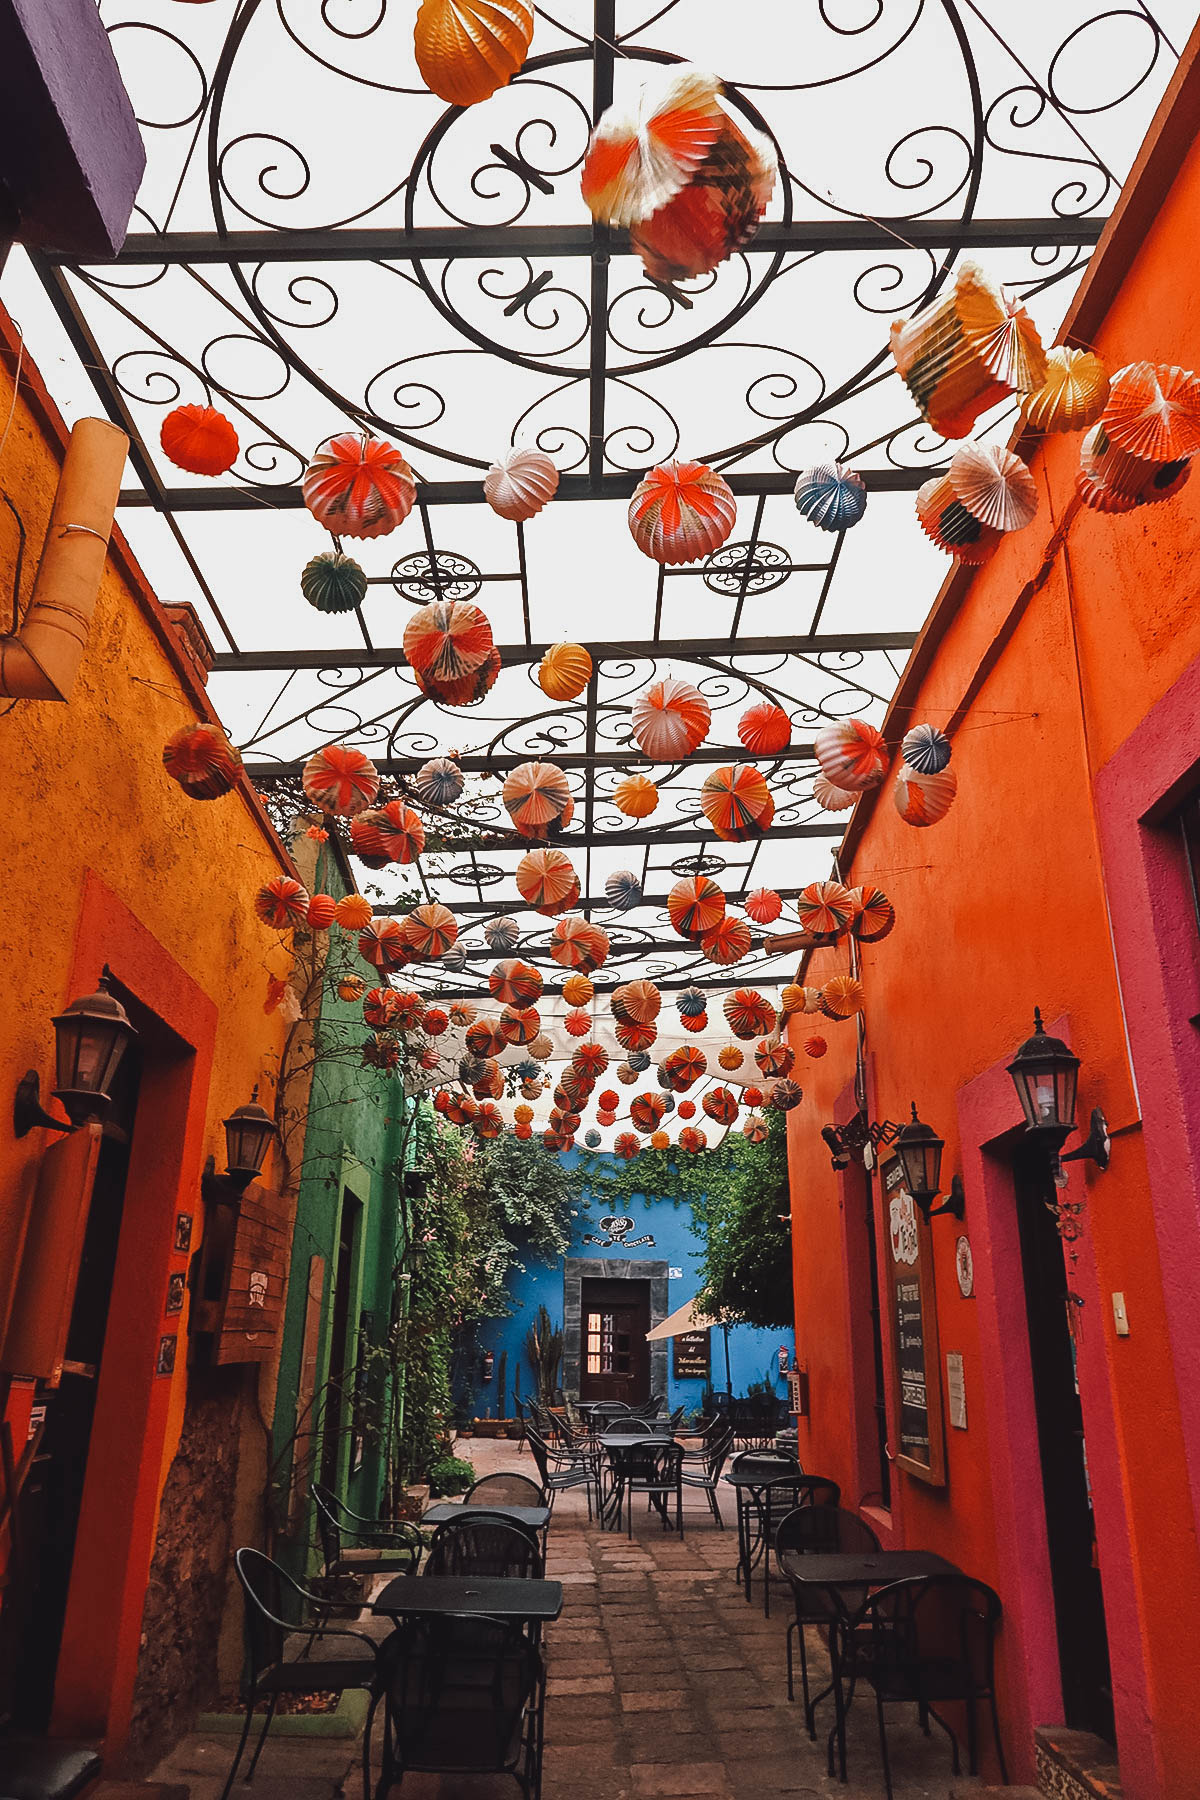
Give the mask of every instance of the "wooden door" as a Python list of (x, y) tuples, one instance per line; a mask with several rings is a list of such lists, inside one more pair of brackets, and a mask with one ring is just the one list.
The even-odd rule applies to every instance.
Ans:
[(649, 1358), (646, 1334), (650, 1327), (649, 1281), (583, 1281), (581, 1298), (580, 1399), (588, 1401), (611, 1400), (639, 1406), (649, 1398)]

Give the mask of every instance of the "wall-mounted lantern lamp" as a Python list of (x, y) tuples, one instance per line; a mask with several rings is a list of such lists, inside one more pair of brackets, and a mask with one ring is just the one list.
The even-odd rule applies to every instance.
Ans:
[(223, 1122), (226, 1137), (227, 1157), (226, 1180), (241, 1193), (261, 1172), (269, 1146), (278, 1133), (273, 1120), (258, 1103), (258, 1087), (256, 1083), (250, 1103), (239, 1107)]
[(831, 1124), (821, 1127), (821, 1135), (831, 1155), (831, 1166), (836, 1173), (847, 1169), (851, 1160), (851, 1153), (837, 1126)]
[(1025, 1118), (1027, 1131), (1043, 1143), (1051, 1159), (1057, 1185), (1066, 1185), (1061, 1161), (1085, 1159), (1094, 1161), (1102, 1169), (1108, 1168), (1110, 1145), (1107, 1125), (1099, 1109), (1093, 1110), (1089, 1135), (1085, 1143), (1065, 1158), (1060, 1157), (1061, 1146), (1075, 1129), (1078, 1073), (1080, 1061), (1063, 1041), (1046, 1034), (1039, 1007), (1034, 1010), (1034, 1035), (1024, 1042), (1008, 1066)]
[(914, 1102), (911, 1121), (900, 1129), (895, 1142), (904, 1171), (906, 1185), (913, 1200), (926, 1219), (948, 1213), (961, 1220), (964, 1214), (965, 1200), (961, 1177), (956, 1175), (952, 1182), (949, 1200), (935, 1208), (933, 1202), (940, 1189), (941, 1164), (944, 1142), (933, 1129), (920, 1120)]
[(137, 1034), (120, 1002), (110, 991), (111, 973), (105, 965), (96, 993), (71, 1002), (63, 1013), (54, 1018), (56, 1062), (56, 1082), (53, 1092), (69, 1115), (69, 1125), (55, 1119), (40, 1105), (40, 1082), (36, 1070), (29, 1070), (18, 1085), (13, 1114), (14, 1134), (20, 1139), (36, 1126), (68, 1132), (103, 1115), (109, 1103), (109, 1091), (127, 1044)]

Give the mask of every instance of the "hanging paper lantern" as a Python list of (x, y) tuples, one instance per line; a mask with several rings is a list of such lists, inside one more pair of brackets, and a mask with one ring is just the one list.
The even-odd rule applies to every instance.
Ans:
[(469, 1124), (477, 1114), (478, 1104), (473, 1098), (464, 1094), (452, 1095), (446, 1114), (447, 1119), (454, 1124), (460, 1126)]
[(432, 1103), (434, 1110), (440, 1114), (445, 1114), (451, 1103), (451, 1093), (445, 1089), (440, 1089), (433, 1094)]
[(533, 850), (522, 857), (517, 866), (515, 877), (519, 892), (528, 903), (538, 908), (549, 907), (561, 910), (571, 903), (569, 897), (578, 884), (573, 866), (564, 852), (553, 848)]
[(524, 1098), (531, 1101), (539, 1099), (543, 1092), (542, 1081), (536, 1080), (523, 1082), (520, 1090)]
[(802, 929), (817, 936), (835, 936), (848, 928), (854, 909), (849, 889), (837, 881), (812, 882), (802, 890), (796, 901), (797, 913)]
[(620, 1103), (620, 1097), (614, 1089), (605, 1089), (598, 1096), (597, 1103), (600, 1110), (615, 1111)]
[(422, 1030), (431, 1038), (436, 1038), (444, 1034), (449, 1029), (449, 1015), (443, 1010), (436, 1007), (428, 1007), (423, 1013), (420, 1021)]
[(362, 977), (353, 974), (340, 977), (336, 984), (336, 991), (339, 999), (345, 1002), (353, 1003), (361, 999), (366, 990), (366, 982)]
[(754, 1053), (756, 1065), (762, 1075), (772, 1077), (785, 1076), (791, 1072), (795, 1059), (794, 1052), (788, 1044), (777, 1040), (763, 1039), (757, 1046)]
[(767, 1093), (767, 1104), (776, 1110), (785, 1112), (794, 1109), (803, 1099), (803, 1091), (794, 1081), (785, 1078), (775, 1081)]
[(340, 744), (330, 744), (313, 755), (304, 766), (302, 780), (305, 793), (313, 803), (339, 816), (354, 816), (372, 803), (379, 789), (379, 776), (374, 766), (363, 752)]
[(460, 1066), (460, 1078), (473, 1083), (482, 1078), (484, 1071), (479, 1064), (501, 1053), (507, 1042), (497, 1020), (486, 1018), (476, 1018), (468, 1028), (465, 1035), (465, 1044), (470, 1056)]
[(947, 476), (933, 477), (918, 489), (915, 502), (918, 520), (926, 534), (936, 545), (966, 565), (979, 566), (988, 560), (1000, 543), (1002, 534), (979, 521), (960, 501)]
[(803, 1047), (805, 1052), (810, 1058), (819, 1059), (827, 1053), (828, 1046), (826, 1040), (822, 1036), (814, 1035), (806, 1039)]
[(492, 510), (505, 519), (515, 522), (527, 522), (543, 509), (554, 496), (559, 482), (559, 472), (552, 458), (538, 449), (515, 448), (508, 451), (491, 466), (483, 480), (484, 496)]
[(453, 679), (438, 679), (418, 669), (413, 669), (414, 679), (423, 693), (445, 706), (463, 708), (473, 705), (483, 698), (493, 686), (501, 668), (500, 651), (493, 646), (482, 663), (470, 672)]
[(843, 1020), (861, 1012), (865, 1003), (865, 991), (861, 982), (852, 976), (835, 976), (825, 983), (822, 989), (821, 1010), (829, 1017), (836, 1020)]
[(661, 992), (652, 981), (641, 979), (624, 984), (613, 991), (610, 1004), (614, 1015), (643, 1023), (647, 1023), (657, 1018), (661, 1010), (662, 1002)]
[(496, 1100), (502, 1097), (504, 1090), (503, 1078), (498, 1065), (493, 1059), (486, 1062), (484, 1075), (475, 1085), (473, 1089), (476, 1098), (480, 1100)]
[(461, 943), (456, 942), (443, 952), (442, 965), (444, 971), (463, 972), (467, 966), (467, 958), (465, 950)]
[(921, 724), (912, 728), (903, 739), (901, 748), (904, 762), (918, 773), (927, 774), (939, 772), (949, 764), (952, 754), (950, 741), (940, 730), (929, 724)]
[(418, 69), (430, 91), (449, 105), (465, 107), (480, 103), (506, 84), (521, 70), (531, 45), (534, 27), (533, 11), (520, 0), (422, 0), (414, 29), (414, 47)]
[(721, 1068), (729, 1073), (743, 1066), (745, 1060), (743, 1051), (735, 1044), (731, 1044), (722, 1048), (718, 1055), (718, 1062)]
[(351, 893), (339, 900), (335, 908), (335, 918), (338, 924), (347, 929), (359, 930), (372, 919), (373, 909), (365, 897), (357, 893)]
[(1101, 358), (1092, 352), (1060, 345), (1046, 352), (1047, 376), (1041, 387), (1021, 396), (1019, 406), (1028, 426), (1040, 432), (1066, 432), (1086, 429), (1100, 418), (1109, 395), (1109, 379)]
[(692, 563), (716, 550), (729, 538), (736, 520), (737, 506), (732, 490), (721, 476), (701, 463), (673, 460), (651, 470), (635, 489), (628, 512), (629, 526), (637, 547), (653, 560), (670, 567)]
[(812, 1014), (822, 1011), (822, 989), (813, 987), (806, 987), (802, 990), (804, 997), (802, 1011), (806, 1014)]
[(677, 1111), (680, 1118), (685, 1120), (689, 1120), (695, 1116), (696, 1110), (695, 1103), (689, 1100), (683, 1100), (678, 1103)]
[(648, 276), (656, 282), (671, 283), (708, 274), (753, 238), (772, 195), (778, 172), (776, 153), (769, 139), (755, 130), (744, 131), (723, 111), (719, 136), (694, 176), (671, 201), (630, 228), (630, 243), (641, 257)]
[(317, 610), (331, 615), (349, 612), (361, 605), (367, 594), (368, 584), (365, 572), (353, 558), (340, 551), (319, 553), (307, 563), (301, 574), (300, 585), (304, 598)]
[(387, 1033), (376, 1033), (363, 1044), (361, 1055), (362, 1065), (386, 1072), (396, 1071), (402, 1059), (402, 1048), (396, 1039)]
[(366, 961), (382, 971), (401, 967), (408, 957), (401, 922), (394, 918), (372, 919), (365, 926), (358, 939), (358, 952)]
[(283, 875), (271, 879), (259, 888), (253, 903), (256, 916), (272, 928), (280, 931), (305, 923), (309, 901), (308, 892), (298, 880)]
[(432, 759), (423, 764), (413, 778), (413, 788), (417, 798), (427, 805), (440, 808), (449, 806), (461, 796), (465, 783), (465, 777), (459, 763), (452, 757), (444, 756)]
[(513, 1117), (516, 1124), (530, 1124), (534, 1117), (533, 1107), (525, 1104), (519, 1104), (514, 1108)]
[(728, 1126), (737, 1118), (739, 1110), (738, 1100), (729, 1088), (721, 1086), (715, 1086), (703, 1097), (702, 1106), (705, 1114), (719, 1124)]
[(895, 909), (886, 895), (875, 886), (849, 888), (848, 893), (853, 909), (848, 928), (860, 942), (873, 943), (881, 941), (889, 935), (895, 924)]
[(791, 722), (786, 712), (779, 706), (769, 701), (762, 701), (746, 711), (739, 720), (737, 729), (740, 741), (755, 756), (774, 755), (787, 748), (791, 741)]
[(437, 959), (457, 939), (458, 927), (449, 909), (439, 903), (434, 902), (416, 906), (408, 916), (403, 927), (405, 945), (413, 955), (423, 960)]
[(609, 939), (607, 934), (584, 918), (573, 915), (559, 919), (552, 931), (549, 949), (552, 959), (562, 966), (590, 971), (601, 966), (609, 954)]
[(626, 1018), (619, 1021), (614, 1028), (614, 1034), (619, 1044), (627, 1051), (636, 1053), (645, 1050), (657, 1039), (657, 1027), (653, 1024)]
[(422, 1021), (423, 1005), (420, 994), (409, 990), (392, 990), (395, 995), (397, 1009), (396, 1020), (398, 1028), (405, 1033), (416, 1030)]
[(630, 1053), (627, 1058), (629, 1066), (637, 1073), (643, 1073), (650, 1067), (650, 1057), (647, 1049)]
[(630, 1118), (635, 1129), (643, 1134), (647, 1134), (655, 1129), (663, 1116), (664, 1110), (661, 1096), (653, 1093), (644, 1093), (634, 1098), (630, 1106)]
[(581, 646), (569, 643), (561, 643), (552, 646), (546, 651), (538, 668), (537, 677), (539, 685), (549, 698), (562, 702), (573, 700), (585, 691), (592, 674), (592, 660), (588, 652)]
[(764, 1142), (768, 1136), (768, 1124), (759, 1114), (752, 1114), (745, 1121), (742, 1128), (744, 1137), (750, 1142), (756, 1144)]
[(582, 196), (596, 221), (625, 228), (650, 218), (682, 191), (699, 169), (720, 135), (723, 114), (719, 101), (721, 83), (716, 76), (689, 65), (675, 65), (645, 80), (633, 100), (612, 104), (601, 117), (592, 134), (581, 175)]
[(239, 447), (237, 432), (229, 419), (212, 406), (188, 404), (174, 408), (164, 416), (160, 432), (160, 442), (166, 456), (176, 466), (190, 473), (203, 476), (217, 476), (227, 471), (237, 458)]
[(747, 1106), (756, 1107), (762, 1106), (764, 1102), (764, 1095), (762, 1089), (755, 1085), (746, 1085), (742, 1091), (742, 1099)]
[(584, 1143), (586, 1147), (593, 1150), (599, 1147), (602, 1141), (601, 1133), (597, 1130), (593, 1128), (587, 1131), (584, 1135)]
[(776, 1021), (775, 1008), (756, 990), (742, 988), (727, 996), (723, 1004), (723, 1011), (727, 1022), (736, 1037), (745, 1041), (757, 1036), (764, 1036), (774, 1029)]
[(573, 1008), (585, 1007), (594, 999), (595, 990), (594, 985), (588, 976), (582, 973), (574, 973), (566, 978), (562, 985), (562, 995), (565, 1002)]
[(667, 899), (669, 917), (674, 928), (683, 937), (699, 937), (716, 926), (724, 916), (726, 907), (725, 896), (714, 880), (704, 876), (691, 876), (679, 880), (669, 892)]
[(1123, 513), (1141, 506), (1172, 498), (1189, 479), (1192, 464), (1186, 459), (1161, 464), (1145, 462), (1118, 448), (1105, 435), (1103, 424), (1098, 424), (1085, 435), (1081, 448), (1081, 467), (1076, 479), (1077, 492), (1084, 503), (1094, 510), (1109, 513)]
[(702, 1129), (691, 1127), (685, 1127), (679, 1134), (678, 1144), (680, 1149), (688, 1154), (697, 1154), (707, 1147), (707, 1137)]
[(853, 806), (859, 797), (858, 792), (836, 786), (821, 772), (814, 777), (813, 788), (813, 797), (824, 810), (835, 812), (847, 809)]
[(334, 437), (314, 455), (301, 481), (304, 502), (313, 516), (335, 536), (366, 539), (387, 535), (405, 520), (415, 501), (416, 486), (411, 469), (398, 449), (383, 440), (356, 433), (344, 433)]
[(879, 785), (888, 769), (889, 755), (885, 741), (877, 729), (864, 721), (847, 719), (823, 728), (814, 738), (814, 751), (824, 775), (839, 788), (859, 791)]
[(592, 1080), (605, 1072), (609, 1065), (609, 1052), (598, 1042), (589, 1042), (578, 1047), (573, 1054), (572, 1061), (573, 1066)]
[(381, 808), (366, 809), (351, 820), (350, 830), (353, 850), (368, 867), (381, 868), (390, 863), (407, 864), (417, 859), (424, 852), (425, 836), (423, 824), (418, 812), (400, 801), (392, 801)]
[(526, 1046), (540, 1034), (540, 1018), (536, 1009), (506, 1006), (500, 1016), (499, 1026), (505, 1040), (510, 1045)]
[(481, 1103), (477, 1116), (472, 1123), (472, 1130), (477, 1137), (485, 1141), (497, 1139), (502, 1133), (504, 1126), (504, 1120), (499, 1108), (492, 1100)]
[(707, 1072), (707, 1057), (698, 1047), (685, 1045), (673, 1050), (664, 1061), (663, 1067), (670, 1079), (675, 1092), (684, 1092)]
[(587, 1036), (591, 1029), (592, 1023), (590, 1015), (584, 1010), (570, 1010), (564, 1017), (564, 1028), (570, 1036), (581, 1038)]
[(514, 1125), (512, 1134), (515, 1139), (523, 1142), (530, 1141), (532, 1137), (532, 1126), (528, 1123), (519, 1123)]
[(767, 925), (778, 919), (782, 911), (782, 900), (774, 890), (763, 887), (752, 891), (747, 897), (745, 903), (745, 910), (750, 919), (759, 925)]
[(978, 417), (1011, 393), (1037, 391), (1047, 379), (1047, 359), (1036, 330), (1024, 307), (1012, 299), (975, 264), (967, 261), (957, 269), (952, 287), (907, 320), (898, 320), (891, 326), (890, 345), (895, 364), (924, 418), (944, 437), (965, 438)]
[(693, 985), (681, 990), (678, 995), (676, 1004), (681, 1016), (697, 1016), (705, 1011), (707, 1001), (705, 991), (699, 987)]
[(813, 524), (828, 532), (840, 532), (858, 523), (866, 512), (867, 492), (865, 483), (860, 475), (835, 461), (817, 465), (803, 472), (798, 478), (793, 491), (793, 498), (798, 511)]
[(691, 683), (669, 676), (653, 683), (634, 700), (631, 715), (632, 734), (643, 754), (658, 762), (683, 761), (705, 740), (711, 723), (711, 711), (708, 701)]
[(744, 765), (725, 765), (713, 770), (702, 783), (700, 802), (703, 813), (723, 838), (738, 840), (762, 835), (773, 817), (774, 805), (766, 780), (757, 769)]
[(502, 800), (518, 832), (525, 836), (544, 835), (547, 829), (565, 822), (565, 814), (571, 800), (567, 779), (561, 770), (551, 763), (532, 761), (516, 766), (506, 778), (502, 790)]
[(530, 1055), (539, 1061), (543, 1061), (554, 1053), (554, 1044), (547, 1034), (541, 1033), (528, 1047)]
[(633, 775), (622, 780), (614, 790), (613, 801), (618, 810), (627, 817), (643, 818), (652, 814), (658, 805), (659, 796), (657, 786), (645, 776)]
[(670, 1141), (668, 1134), (661, 1130), (656, 1130), (649, 1138), (650, 1147), (656, 1150), (663, 1151), (668, 1149)]
[(494, 646), (491, 624), (481, 609), (466, 601), (434, 601), (416, 609), (409, 618), (403, 634), (403, 651), (415, 672), (439, 682), (455, 681), (470, 674), (484, 664)]
[(504, 916), (487, 921), (482, 928), (488, 947), (498, 952), (513, 950), (519, 939), (519, 928), (516, 921), (512, 917)]
[(708, 932), (701, 937), (701, 948), (709, 961), (722, 966), (729, 966), (741, 960), (751, 952), (753, 938), (747, 920), (728, 913)]
[(930, 826), (940, 821), (949, 810), (957, 792), (957, 778), (953, 766), (934, 774), (920, 774), (903, 764), (894, 789), (894, 800), (897, 811), (905, 822), (915, 826)]
[(462, 1029), (474, 1022), (477, 1015), (477, 1010), (471, 1002), (464, 1000), (458, 1000), (451, 1003), (449, 1010), (450, 1021), (457, 1028)]
[(400, 1009), (395, 991), (389, 987), (377, 987), (368, 991), (364, 997), (362, 1010), (365, 1023), (375, 1030), (384, 1030), (397, 1026)]
[(1163, 364), (1142, 362), (1129, 365), (1113, 374), (1108, 398), (1099, 422), (1108, 442), (1140, 461), (1161, 464), (1186, 459), (1200, 450), (1200, 378), (1193, 372)]
[(707, 1010), (697, 1015), (691, 1015), (681, 1016), (680, 1023), (683, 1029), (697, 1034), (707, 1030), (709, 1021)]
[(780, 1015), (784, 1016), (804, 1011), (805, 987), (795, 983), (789, 983), (784, 986), (780, 995)]
[(613, 1147), (614, 1154), (625, 1160), (632, 1160), (640, 1153), (640, 1144), (637, 1136), (632, 1133), (621, 1133), (616, 1137)]
[(606, 897), (614, 910), (624, 912), (636, 907), (642, 901), (642, 885), (632, 871), (616, 871), (606, 879), (605, 886)]
[(489, 974), (489, 989), (495, 997), (507, 1003), (526, 1003), (536, 1000), (543, 992), (544, 982), (540, 971), (531, 965), (518, 959), (506, 959), (496, 963)]
[(1031, 523), (1038, 511), (1039, 497), (1034, 477), (1022, 459), (1002, 446), (968, 442), (955, 451), (946, 476), (956, 497), (972, 516), (986, 527), (1004, 533), (1020, 529)]
[(235, 786), (242, 769), (242, 757), (219, 725), (206, 721), (187, 724), (172, 735), (163, 748), (162, 761), (167, 773), (190, 799), (211, 800), (227, 794)]

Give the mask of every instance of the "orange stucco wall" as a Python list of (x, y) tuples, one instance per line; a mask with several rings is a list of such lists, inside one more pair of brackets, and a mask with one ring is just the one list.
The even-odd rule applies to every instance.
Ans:
[[(170, 1246), (158, 1241), (178, 1210), (193, 1214), (198, 1243), (203, 1215), (199, 1185), (203, 1161), (211, 1153), (223, 1168), (222, 1118), (260, 1082), (269, 1106), (285, 1026), (264, 1010), (268, 963), (279, 957), (279, 939), (254, 918), (249, 902), (262, 881), (290, 866), (249, 788), (212, 803), (191, 802), (164, 774), (160, 749), (171, 732), (208, 711), (204, 693), (118, 532), (110, 552), (91, 635), (69, 705), (22, 702), (0, 710), (0, 743), (6, 766), (5, 904), (0, 911), (0, 963), (6, 974), (0, 1042), (0, 1092), (8, 1099), (26, 1068), (40, 1072), (44, 1099), (53, 1079), (52, 1015), (93, 987), (107, 956), (121, 982), (195, 1049), (193, 1079), (177, 1111), (142, 1125), (159, 1162), (143, 1161), (148, 1186), (165, 1182), (146, 1248), (146, 1280), (164, 1282)], [(125, 1526), (109, 1546), (121, 1556), (118, 1641), (101, 1647), (95, 1620), (69, 1622), (56, 1693), (57, 1728), (93, 1732), (119, 1744), (127, 1719), (158, 1500), (180, 1433), (187, 1380), (186, 1316), (162, 1319), (162, 1330), (181, 1332), (175, 1372), (148, 1385), (143, 1401), (124, 1408), (119, 1439), (101, 1447), (113, 1466), (134, 1471)], [(0, 482), (18, 509), (29, 536), (21, 600), (26, 601), (61, 462), (62, 426), (26, 353), (12, 422), (0, 459)], [(0, 1314), (18, 1267), (24, 1217), (48, 1134), (37, 1129), (21, 1141), (0, 1130)], [(104, 1352), (142, 1378), (146, 1345), (122, 1338), (125, 1322), (114, 1305)], [(0, 420), (8, 416), (15, 358), (11, 323), (0, 315)], [(10, 592), (17, 541), (11, 514), (0, 508), (0, 592)], [(18, 1455), (31, 1391), (19, 1384), (12, 1399)], [(102, 1566), (104, 1542), (81, 1528), (80, 1556)]]
[[(1094, 776), (1200, 654), (1195, 572), (1200, 540), (1200, 481), (1195, 476), (1174, 501), (1119, 518), (1078, 510), (1057, 546), (1050, 542), (1073, 496), (1079, 437), (1023, 444), (1043, 497), (1038, 520), (1006, 542), (984, 570), (948, 585), (914, 678), (901, 688), (886, 731), (893, 744), (918, 720), (947, 726), (1027, 582), (1045, 575), (953, 737), (959, 797), (946, 819), (927, 831), (906, 827), (891, 805), (890, 786), (859, 808), (841, 878), (880, 885), (896, 905), (897, 927), (883, 943), (862, 948), (872, 1118), (905, 1121), (911, 1101), (946, 1140), (942, 1177), (978, 1166), (979, 1146), (963, 1143), (958, 1121), (968, 1086), (1008, 1060), (1030, 1032), (1034, 1005), (1063, 1024), (1081, 1061), (1080, 1117), (1101, 1106), (1115, 1135), (1109, 1173), (1074, 1164), (1070, 1196), (1087, 1200), (1082, 1259), (1095, 1274), (1080, 1319), (1089, 1361), (1081, 1376), (1090, 1463), (1099, 1463), (1097, 1506), (1125, 1792), (1136, 1797), (1199, 1792), (1200, 1728), (1195, 1712), (1200, 1650), (1191, 1624), (1200, 1595), (1200, 1567), (1179, 1396), (1184, 1374), (1171, 1352), (1164, 1309), (1162, 1261), (1110, 929), (1094, 795)], [(801, 1017), (790, 1025), (806, 1100), (790, 1121), (798, 1354), (811, 1373), (811, 1414), (799, 1426), (805, 1467), (842, 1480), (852, 1501), (862, 1467), (843, 1415), (864, 1338), (847, 1299), (843, 1222), (847, 1196), (819, 1136), (855, 1073), (854, 1026)], [(935, 1548), (1007, 1595), (990, 1444), (1001, 1399), (983, 1353), (981, 1307), (958, 1292), (953, 1251), (959, 1230), (971, 1235), (984, 1201), (968, 1177), (966, 1223), (941, 1218), (923, 1231), (923, 1256), (934, 1260), (940, 1350), (963, 1354), (969, 1429), (946, 1430), (947, 1486), (939, 1490), (894, 1469), (892, 1525), (898, 1542)], [(1124, 259), (1115, 297), (1100, 314), (1085, 292), (1076, 308), (1078, 341), (1092, 342), (1112, 369), (1142, 358), (1200, 369), (1200, 293), (1194, 279), (1196, 221), (1200, 216), (1200, 150), (1188, 149), (1172, 186), (1134, 183), (1106, 254)], [(1011, 1663), (1001, 1701), (1011, 1764), (1029, 1779), (1032, 1726), (1056, 1722), (1030, 1711)], [(813, 986), (848, 967), (846, 947), (813, 953), (804, 979)], [(1124, 1292), (1132, 1332), (1115, 1337), (1111, 1293)], [(1195, 65), (1172, 100), (1196, 117)], [(801, 1045), (816, 1030), (829, 1041), (827, 1057), (810, 1062)], [(1036, 1466), (1025, 1473), (1027, 1505), (1041, 1505)], [(1021, 1284), (1017, 1267), (992, 1272), (999, 1287)], [(1089, 1418), (1110, 1423), (1111, 1445), (1094, 1436)], [(896, 1401), (888, 1357), (892, 1444)], [(1010, 1089), (1012, 1126), (1021, 1119)]]

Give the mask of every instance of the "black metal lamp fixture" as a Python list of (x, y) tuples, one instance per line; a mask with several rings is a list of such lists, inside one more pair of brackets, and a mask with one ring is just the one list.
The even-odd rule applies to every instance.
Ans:
[(914, 1202), (927, 1220), (942, 1214), (950, 1214), (961, 1219), (964, 1213), (965, 1199), (960, 1175), (956, 1175), (951, 1185), (950, 1199), (935, 1209), (933, 1202), (940, 1189), (941, 1164), (944, 1142), (931, 1127), (922, 1122), (913, 1103), (911, 1122), (901, 1128), (895, 1140), (905, 1177), (905, 1183)]
[(119, 1000), (110, 991), (111, 972), (105, 964), (96, 993), (71, 1002), (63, 1013), (55, 1017), (56, 1083), (53, 1092), (69, 1115), (70, 1125), (56, 1120), (40, 1106), (40, 1084), (36, 1070), (29, 1070), (19, 1084), (14, 1109), (14, 1134), (21, 1138), (36, 1126), (67, 1132), (101, 1116), (109, 1104), (109, 1090), (128, 1043), (137, 1034)]
[(270, 1143), (277, 1134), (277, 1128), (273, 1120), (258, 1103), (258, 1087), (256, 1083), (249, 1104), (237, 1108), (223, 1123), (226, 1135), (227, 1157), (226, 1179), (240, 1191), (245, 1189), (261, 1172)]
[(1107, 1123), (1098, 1108), (1091, 1115), (1089, 1136), (1083, 1145), (1063, 1159), (1059, 1153), (1064, 1142), (1075, 1129), (1079, 1059), (1062, 1040), (1046, 1034), (1039, 1007), (1034, 1010), (1034, 1035), (1023, 1043), (1008, 1066), (1026, 1121), (1026, 1129), (1045, 1145), (1054, 1165), (1056, 1181), (1062, 1186), (1066, 1175), (1060, 1178), (1062, 1160), (1093, 1160), (1102, 1170), (1108, 1167), (1110, 1146)]

